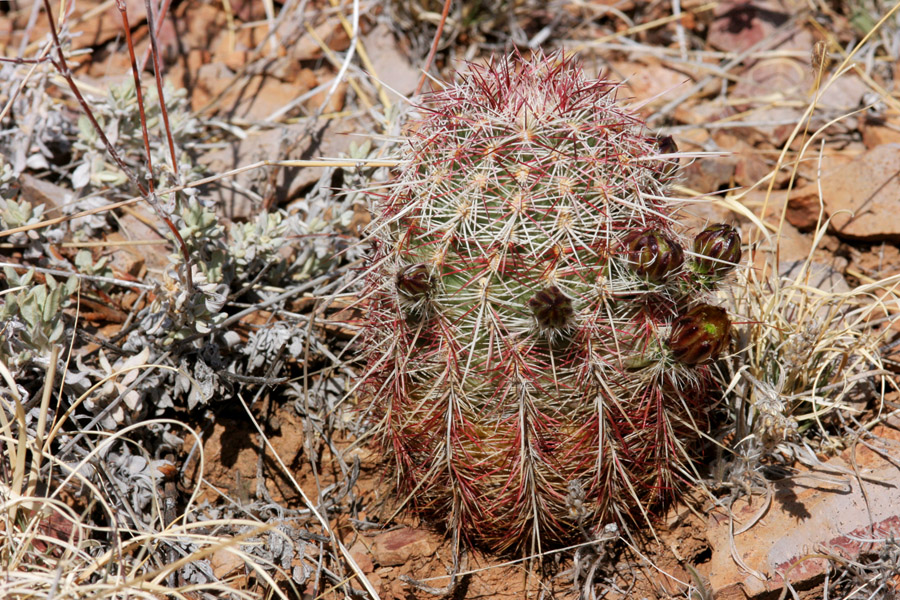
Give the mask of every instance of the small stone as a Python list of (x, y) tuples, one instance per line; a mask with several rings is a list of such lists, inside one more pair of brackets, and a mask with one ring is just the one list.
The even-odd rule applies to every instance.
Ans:
[(216, 577), (220, 579), (235, 573), (244, 566), (244, 561), (233, 552), (225, 549), (221, 549), (212, 554), (210, 558), (210, 564)]
[[(348, 150), (353, 137), (346, 134), (362, 127), (356, 119), (330, 119), (311, 137), (304, 135), (306, 124), (290, 124), (249, 135), (242, 140), (235, 140), (224, 147), (207, 153), (200, 158), (200, 162), (212, 172), (224, 172), (258, 160), (300, 159), (312, 156), (338, 156)], [(226, 217), (237, 220), (250, 218), (257, 213), (258, 207), (254, 199), (243, 191), (254, 187), (259, 176), (258, 170), (239, 174), (227, 182), (212, 182), (205, 187), (206, 192), (217, 198)], [(321, 168), (287, 168), (279, 170), (274, 183), (275, 204), (279, 206), (297, 198), (300, 190), (316, 182), (321, 176)], [(285, 143), (290, 149), (286, 155), (282, 154)], [(303, 140), (295, 145), (293, 140)]]
[[(314, 28), (315, 36), (303, 35), (287, 49), (290, 57), (298, 61), (306, 61), (321, 60), (323, 55), (320, 39), (333, 51), (342, 52), (348, 48), (350, 40), (340, 22), (335, 19), (328, 19)], [(277, 39), (291, 39), (296, 36), (296, 29), (303, 26), (301, 22), (290, 18), (284, 20), (276, 31)]]
[(714, 133), (713, 139), (720, 149), (730, 153), (734, 166), (734, 185), (751, 188), (759, 181), (768, 175), (770, 167), (762, 155), (752, 143), (752, 136), (747, 136), (745, 132), (731, 132), (725, 130)]
[[(115, 3), (105, 3), (98, 0), (88, 0), (79, 3), (68, 16), (70, 21), (75, 24), (72, 28), (72, 46), (73, 50), (92, 47), (98, 47), (121, 35), (123, 24), (121, 14)], [(127, 13), (130, 27), (134, 28), (144, 20), (146, 14), (144, 4), (138, 0), (125, 0), (123, 4)], [(105, 7), (101, 13), (97, 11)]]
[[(831, 294), (848, 294), (851, 290), (841, 271), (834, 267), (843, 265), (836, 261), (843, 260), (846, 265), (846, 260), (835, 256), (836, 266), (814, 262), (809, 262), (805, 259), (792, 261), (783, 261), (779, 266), (779, 273), (786, 281), (815, 288)], [(822, 318), (826, 318), (828, 311), (826, 306)]]
[(341, 82), (335, 89), (332, 94), (330, 88), (323, 89), (309, 98), (307, 106), (310, 110), (320, 110), (326, 114), (333, 113), (337, 113), (343, 110), (346, 99), (346, 94), (348, 86), (347, 82)]
[(127, 238), (121, 234), (117, 232), (111, 234), (106, 238), (109, 243), (110, 252), (109, 254), (110, 258), (109, 265), (113, 272), (119, 274), (126, 274), (136, 278), (141, 278), (142, 274), (146, 272), (144, 254), (147, 254), (146, 249), (154, 248), (156, 249), (165, 248), (165, 246), (147, 246), (142, 253), (140, 248), (135, 248), (124, 246), (119, 246), (114, 242), (123, 241)]
[(433, 555), (437, 550), (440, 544), (439, 538), (427, 530), (408, 528), (402, 528), (380, 534), (373, 539), (372, 552), (375, 562), (381, 566), (393, 566), (405, 564), (411, 557), (425, 557)]
[(864, 102), (864, 95), (868, 92), (869, 88), (859, 76), (847, 73), (838, 78), (828, 86), (817, 99), (817, 105), (823, 109), (844, 112), (852, 111), (860, 107)]
[(724, 187), (732, 187), (734, 183), (734, 177), (737, 160), (736, 156), (715, 156), (702, 161), (695, 161), (690, 163), (678, 172), (678, 177), (684, 186), (697, 191), (703, 190), (707, 191), (720, 189)]
[(690, 79), (683, 73), (664, 67), (658, 59), (647, 58), (638, 62), (626, 62), (614, 63), (612, 66), (618, 74), (624, 78), (624, 82), (631, 93), (632, 102), (636, 103), (649, 101), (653, 104), (665, 102), (671, 98), (670, 94), (681, 91), (680, 86)]
[(385, 90), (392, 99), (398, 98), (397, 93), (403, 94), (402, 99), (412, 95), (421, 76), (420, 68), (410, 62), (408, 55), (401, 47), (391, 30), (386, 24), (379, 22), (373, 29), (362, 37), (363, 44), (368, 51), (373, 64), (373, 75), (385, 84)]
[[(789, 58), (779, 57), (760, 61), (755, 64), (742, 76), (740, 81), (736, 84), (732, 93), (735, 98), (745, 102), (739, 105), (742, 108), (748, 108), (755, 103), (759, 103), (760, 99), (776, 94), (786, 98), (790, 98), (803, 94), (808, 84), (808, 66), (798, 61)], [(754, 121), (760, 120), (754, 117)]]
[(375, 570), (371, 552), (362, 541), (357, 541), (349, 550), (350, 555), (360, 569), (367, 575), (374, 572)]
[(808, 231), (814, 229), (822, 216), (822, 206), (819, 199), (819, 190), (817, 184), (810, 184), (794, 190), (790, 196), (786, 212), (786, 220), (800, 231)]
[(812, 243), (811, 236), (802, 233), (789, 222), (782, 223), (777, 235), (773, 234), (767, 242), (762, 238), (758, 248), (762, 252), (756, 257), (759, 262), (754, 264), (752, 268), (761, 269), (768, 255), (774, 254), (777, 248), (778, 256), (782, 264), (792, 261), (805, 261), (809, 256), (812, 250)]

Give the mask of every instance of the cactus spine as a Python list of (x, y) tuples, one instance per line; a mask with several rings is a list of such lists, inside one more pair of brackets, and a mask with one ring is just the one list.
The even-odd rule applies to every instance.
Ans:
[(647, 507), (672, 495), (690, 476), (691, 445), (703, 425), (712, 384), (704, 362), (727, 344), (728, 320), (723, 311), (693, 311), (698, 315), (715, 314), (717, 338), (692, 353), (687, 335), (676, 348), (692, 362), (680, 363), (669, 346), (672, 324), (706, 299), (711, 285), (689, 268), (684, 234), (673, 217), (676, 205), (667, 197), (667, 184), (677, 165), (672, 139), (647, 136), (639, 119), (616, 103), (616, 84), (586, 78), (575, 59), (557, 55), (495, 59), (486, 66), (470, 65), (458, 82), (430, 96), (409, 131), (405, 168), (378, 199), (371, 231), (375, 246), (367, 277), (366, 392), (379, 423), (380, 440), (393, 462), (399, 492), (421, 511), (443, 517), (470, 540), (500, 550), (546, 545), (570, 540), (578, 530), (647, 516)]

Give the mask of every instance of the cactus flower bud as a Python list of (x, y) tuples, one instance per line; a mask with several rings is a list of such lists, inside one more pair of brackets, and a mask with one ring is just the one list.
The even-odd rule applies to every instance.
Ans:
[(562, 329), (569, 323), (574, 313), (572, 302), (557, 286), (551, 285), (533, 296), (528, 302), (536, 320), (542, 329)]
[[(657, 139), (656, 144), (660, 154), (672, 154), (678, 152), (678, 148), (672, 136), (668, 135), (666, 136), (658, 136)], [(679, 164), (677, 159), (669, 159), (661, 165), (661, 173), (662, 178), (669, 178), (678, 168)]]
[(727, 224), (718, 224), (707, 227), (695, 237), (693, 248), (695, 255), (691, 266), (695, 272), (715, 278), (722, 277), (735, 268), (742, 256), (740, 235), (735, 228)]
[(672, 325), (668, 346), (676, 360), (684, 364), (693, 365), (704, 363), (717, 357), (728, 345), (731, 324), (726, 311), (721, 308), (700, 303), (675, 319)]
[(684, 258), (683, 250), (678, 243), (658, 230), (633, 231), (626, 235), (622, 242), (625, 257), (633, 271), (653, 282), (658, 283), (664, 281), (668, 276), (682, 265)]
[(419, 299), (424, 298), (428, 295), (431, 289), (431, 278), (426, 265), (422, 262), (404, 267), (397, 273), (396, 282), (398, 290), (407, 297)]

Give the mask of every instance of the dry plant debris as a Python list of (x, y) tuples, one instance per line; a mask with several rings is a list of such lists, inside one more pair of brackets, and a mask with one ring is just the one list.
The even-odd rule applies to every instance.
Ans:
[[(0, 597), (424, 598), (443, 593), (459, 598), (748, 598), (893, 598), (898, 594), (896, 484), (900, 344), (895, 154), (900, 137), (900, 7), (884, 0), (759, 0), (636, 2), (452, 1), (432, 65), (424, 65), (445, 3), (422, 0), (45, 1), (0, 2), (0, 423)], [(722, 388), (709, 411), (710, 427), (692, 449), (701, 483), (666, 515), (649, 514), (653, 527), (597, 528), (579, 546), (501, 556), (477, 547), (461, 552), (431, 522), (401, 510), (386, 481), (387, 462), (371, 442), (372, 419), (363, 410), (361, 345), (371, 192), (395, 183), (409, 103), (390, 88), (409, 94), (426, 68), (431, 82), (454, 81), (464, 59), (480, 64), (513, 51), (576, 52), (587, 73), (621, 81), (620, 100), (686, 154), (670, 191), (685, 201), (677, 216), (697, 231), (723, 221), (740, 229), (744, 265), (714, 303), (727, 307), (734, 325), (729, 347), (709, 369)], [(637, 249), (633, 260), (649, 279), (659, 274)], [(743, 556), (748, 544), (765, 554)]]

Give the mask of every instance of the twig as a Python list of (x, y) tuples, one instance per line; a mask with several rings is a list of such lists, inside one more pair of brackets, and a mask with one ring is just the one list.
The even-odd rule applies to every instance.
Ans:
[[(107, 151), (126, 176), (135, 186), (152, 207), (160, 219), (165, 222), (178, 242), (185, 257), (186, 265), (185, 283), (188, 292), (192, 293), (193, 287), (190, 269), (190, 257), (188, 249), (178, 230), (171, 221), (163, 212), (153, 194), (148, 194), (147, 190), (141, 183), (135, 174), (122, 159), (96, 119), (91, 108), (75, 83), (60, 42), (49, 0), (42, 0), (48, 19), (50, 32), (57, 55), (57, 60), (52, 61), (58, 72), (64, 78), (87, 118), (103, 143)], [(123, 0), (115, 0), (122, 13), (124, 22), (128, 34), (127, 20)], [(134, 56), (132, 47), (132, 62), (134, 65)], [(141, 109), (142, 119), (144, 113)]]
[(685, 27), (683, 25), (681, 17), (682, 13), (680, 0), (672, 0), (672, 16), (678, 18), (675, 22), (676, 32), (676, 37), (681, 55), (682, 60), (687, 60), (687, 47)]
[(114, 278), (83, 274), (75, 272), (26, 265), (15, 263), (0, 262), (0, 268), (7, 267), (17, 269), (33, 269), (39, 273), (62, 277), (76, 276), (80, 279), (100, 283), (106, 283), (119, 286), (135, 288), (143, 290), (153, 290), (155, 286), (146, 284)]
[[(162, 4), (156, 17), (155, 26), (154, 30), (157, 31), (161, 28), (166, 17), (172, 0), (163, 0)], [(139, 64), (139, 72), (143, 72), (145, 66), (151, 52), (151, 48), (149, 45), (145, 50), (143, 57)], [(148, 12), (148, 26), (152, 15)]]
[(447, 18), (452, 0), (445, 0), (440, 20), (438, 24), (434, 39), (430, 50), (422, 69), (423, 73), (415, 91), (415, 96), (419, 95), (427, 78), (427, 74), (430, 68), (438, 47), (445, 23)]
[[(152, 23), (152, 11), (150, 0), (145, 0), (145, 4), (148, 16), (148, 25), (150, 41), (150, 47), (154, 63), (154, 74), (157, 88), (159, 103), (168, 145), (171, 160), (171, 164), (176, 181), (180, 181), (180, 173), (175, 144), (170, 125), (162, 78), (162, 65), (159, 52), (157, 36), (157, 29)], [(190, 266), (188, 263), (188, 271)]]

